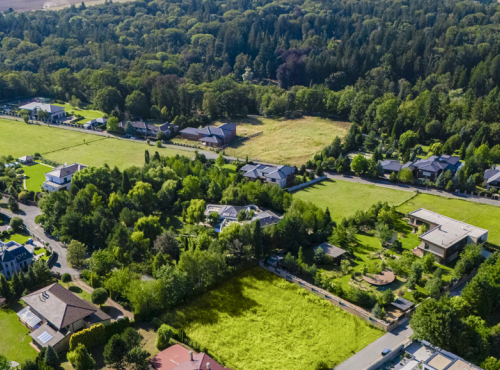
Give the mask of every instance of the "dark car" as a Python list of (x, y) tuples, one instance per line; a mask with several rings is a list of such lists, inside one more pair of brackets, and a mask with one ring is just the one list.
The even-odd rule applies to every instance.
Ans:
[(381, 353), (383, 355), (381, 356), (385, 356), (391, 352), (391, 349), (389, 348), (384, 349)]

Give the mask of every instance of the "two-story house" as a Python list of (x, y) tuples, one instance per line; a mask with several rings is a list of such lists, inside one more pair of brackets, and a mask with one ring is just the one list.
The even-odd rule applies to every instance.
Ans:
[(45, 173), (45, 177), (46, 181), (42, 184), (44, 189), (50, 192), (62, 190), (69, 190), (71, 185), (71, 180), (75, 173), (88, 166), (78, 163), (74, 163), (70, 165), (66, 165), (54, 168), (51, 172)]
[(127, 125), (131, 126), (133, 130), (133, 135), (144, 138), (149, 137), (157, 137), (158, 133), (163, 132), (168, 138), (178, 132), (179, 128), (178, 126), (167, 122), (161, 125), (148, 124), (148, 123), (141, 121), (128, 121), (126, 122), (120, 122), (118, 127), (124, 130), (126, 134), (132, 134), (126, 131)]
[(65, 111), (64, 107), (36, 102), (33, 102), (19, 107), (19, 109), (28, 111), (30, 116), (36, 116), (38, 111), (44, 111), (48, 113), (49, 119), (54, 120), (60, 119), (65, 117)]
[(439, 214), (425, 209), (419, 209), (408, 214), (409, 218), (408, 224), (416, 231), (423, 224), (427, 225), (427, 231), (418, 237), (422, 242), (412, 252), (421, 258), (426, 253), (432, 253), (440, 263), (446, 263), (456, 259), (467, 244), (481, 244), (487, 241), (488, 231)]
[(0, 242), (0, 272), (7, 278), (11, 278), (13, 274), (26, 270), (31, 263), (33, 262), (34, 254), (31, 246), (26, 245), (22, 245), (14, 241), (10, 241), (5, 243)]
[(34, 345), (40, 349), (51, 345), (55, 350), (60, 352), (68, 349), (69, 341), (72, 334), (82, 329), (101, 323), (104, 325), (110, 324), (111, 317), (106, 314), (90, 303), (83, 300), (57, 283), (51, 285), (23, 297), (22, 300), (26, 303), (27, 307), (17, 313), (21, 322), (31, 330), (30, 336)]
[(253, 165), (249, 164), (243, 166), (240, 170), (245, 178), (250, 181), (254, 181), (258, 180), (263, 182), (280, 185), (281, 189), (291, 185), (295, 178), (295, 168), (287, 166), (274, 166), (262, 164)]
[(227, 123), (226, 123), (216, 127), (214, 126), (208, 126), (200, 129), (196, 128), (189, 127), (184, 129), (180, 132), (183, 139), (198, 141), (201, 141), (205, 146), (214, 147), (218, 147), (226, 145), (230, 143), (236, 136), (236, 125)]

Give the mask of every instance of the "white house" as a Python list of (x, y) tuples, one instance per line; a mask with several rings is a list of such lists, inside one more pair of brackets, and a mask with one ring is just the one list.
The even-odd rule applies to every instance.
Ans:
[(84, 129), (92, 129), (90, 128), (96, 127), (100, 125), (107, 124), (108, 119), (103, 117), (99, 117), (101, 118), (94, 119), (86, 122), (83, 126)]
[(74, 163), (70, 165), (65, 165), (55, 168), (51, 171), (45, 174), (46, 181), (43, 184), (43, 188), (50, 192), (61, 190), (69, 190), (71, 184), (71, 180), (74, 174), (87, 166), (78, 163)]
[(49, 119), (55, 120), (65, 117), (65, 112), (64, 107), (54, 105), (35, 102), (33, 102), (19, 107), (19, 109), (27, 110), (30, 112), (30, 116), (36, 116), (38, 109), (49, 113)]
[(25, 156), (18, 158), (19, 162), (21, 162), (21, 163), (26, 165), (27, 164), (33, 163), (33, 157), (31, 156)]
[(0, 242), (0, 272), (7, 278), (11, 278), (13, 274), (25, 269), (33, 262), (33, 258), (34, 256), (33, 251), (30, 251), (27, 246), (22, 245), (14, 241), (10, 241), (6, 243)]

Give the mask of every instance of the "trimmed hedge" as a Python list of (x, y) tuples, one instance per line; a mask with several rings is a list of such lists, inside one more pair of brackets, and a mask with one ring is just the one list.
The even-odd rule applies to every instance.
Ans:
[(106, 343), (113, 335), (120, 334), (133, 323), (126, 317), (105, 326), (102, 324), (97, 324), (73, 334), (70, 339), (69, 351), (73, 351), (78, 345), (80, 343), (82, 344), (89, 350), (98, 345)]

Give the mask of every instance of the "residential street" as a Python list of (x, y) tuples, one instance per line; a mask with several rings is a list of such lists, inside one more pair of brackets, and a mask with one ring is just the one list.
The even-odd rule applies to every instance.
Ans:
[[(61, 274), (68, 273), (73, 276), (79, 276), (79, 271), (68, 266), (66, 259), (67, 250), (63, 247), (61, 243), (54, 240), (47, 236), (42, 228), (35, 223), (35, 217), (41, 213), (40, 209), (34, 206), (30, 206), (19, 203), (20, 210), (18, 214), (14, 214), (6, 207), (1, 209), (0, 211), (10, 217), (18, 217), (22, 218), (26, 227), (32, 231), (32, 233), (47, 242), (58, 255), (52, 263), (51, 271), (57, 272)], [(3, 202), (7, 203), (7, 198), (3, 197)]]
[(398, 190), (410, 192), (414, 192), (418, 190), (421, 193), (446, 197), (451, 198), (492, 205), (496, 206), (500, 206), (500, 201), (475, 196), (473, 197), (469, 194), (466, 195), (462, 194), (456, 194), (434, 189), (427, 189), (423, 187), (398, 183), (397, 184), (384, 180), (363, 178), (349, 175), (343, 175), (329, 172), (325, 172), (325, 174), (329, 179), (354, 182), (367, 185), (373, 185)]

